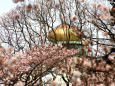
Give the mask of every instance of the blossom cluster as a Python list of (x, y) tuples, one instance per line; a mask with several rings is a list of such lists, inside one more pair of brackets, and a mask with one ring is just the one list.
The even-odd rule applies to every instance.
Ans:
[(23, 0), (13, 0), (14, 3), (23, 2), (25, 1)]
[[(22, 73), (32, 71), (36, 74), (37, 74), (36, 72), (42, 73), (41, 72), (40, 69), (43, 67), (44, 70), (46, 70), (46, 72), (48, 72), (47, 70), (50, 68), (51, 71), (54, 67), (58, 67), (58, 66), (60, 62), (62, 64), (64, 60), (66, 60), (68, 58), (72, 57), (72, 55), (76, 53), (76, 50), (73, 49), (69, 50), (65, 48), (61, 48), (63, 47), (60, 45), (54, 45), (56, 46), (48, 45), (43, 45), (42, 47), (38, 48), (36, 48), (36, 47), (31, 50), (27, 50), (25, 54), (21, 52), (18, 52), (14, 54), (11, 53), (3, 55), (0, 56), (0, 66), (1, 64), (0, 69), (1, 69), (0, 73), (0, 76), (4, 82), (10, 83), (10, 80), (15, 79), (20, 77)], [(39, 74), (38, 78), (40, 76)], [(37, 67), (37, 71), (36, 70)]]

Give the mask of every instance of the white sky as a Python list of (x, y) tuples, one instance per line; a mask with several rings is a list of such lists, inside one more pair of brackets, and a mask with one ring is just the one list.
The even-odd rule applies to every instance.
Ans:
[(0, 0), (0, 16), (1, 16), (5, 13), (9, 11), (11, 9), (17, 5), (13, 3), (12, 0)]
[[(7, 12), (11, 9), (17, 5), (11, 1), (13, 0), (0, 0), (0, 16)], [(98, 1), (98, 0), (90, 0), (93, 1)], [(99, 1), (100, 3), (101, 1), (100, 0)], [(105, 0), (105, 1), (106, 1), (107, 0)], [(105, 4), (106, 4), (106, 3), (105, 2)]]

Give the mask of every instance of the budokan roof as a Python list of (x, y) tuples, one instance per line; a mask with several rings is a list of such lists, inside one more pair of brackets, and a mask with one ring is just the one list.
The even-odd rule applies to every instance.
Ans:
[(49, 31), (48, 38), (49, 41), (54, 43), (57, 42), (70, 42), (75, 41), (73, 42), (77, 41), (77, 42), (81, 41), (81, 38), (78, 36), (80, 32), (78, 30), (77, 32), (77, 27), (71, 26), (70, 26), (67, 24), (63, 24), (61, 25), (60, 25), (57, 27)]

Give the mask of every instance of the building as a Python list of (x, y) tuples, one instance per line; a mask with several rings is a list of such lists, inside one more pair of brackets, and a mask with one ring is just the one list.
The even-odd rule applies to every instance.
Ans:
[(62, 24), (53, 29), (49, 31), (48, 38), (49, 41), (53, 43), (60, 43), (64, 45), (62, 46), (65, 46), (69, 48), (73, 48), (74, 47), (75, 48), (77, 44), (77, 46), (78, 48), (78, 45), (82, 45), (82, 43), (83, 33), (78, 29), (79, 28), (75, 26), (71, 26), (67, 24)]

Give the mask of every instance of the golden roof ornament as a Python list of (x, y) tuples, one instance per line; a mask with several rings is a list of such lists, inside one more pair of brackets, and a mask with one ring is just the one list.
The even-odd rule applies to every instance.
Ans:
[(55, 28), (50, 31), (49, 30), (48, 39), (49, 41), (55, 43), (60, 42), (64, 42), (77, 41), (81, 41), (82, 40), (81, 36), (82, 38), (81, 33), (78, 29), (79, 28), (75, 26), (71, 26), (67, 24), (61, 24), (63, 25), (59, 25), (59, 26)]

